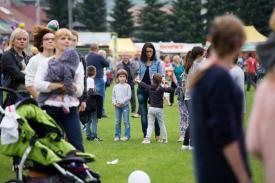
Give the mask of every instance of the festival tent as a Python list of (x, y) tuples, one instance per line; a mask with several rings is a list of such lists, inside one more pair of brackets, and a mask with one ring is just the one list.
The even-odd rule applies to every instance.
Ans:
[[(202, 44), (200, 43), (183, 43), (165, 42), (161, 42), (157, 43), (153, 43), (154, 46), (158, 55), (163, 54), (184, 54), (191, 50), (192, 50), (192, 48), (196, 46), (201, 46), (202, 48)], [(142, 48), (144, 44), (145, 43), (135, 43), (135, 45), (140, 52), (141, 52)]]
[[(129, 38), (117, 38), (116, 40), (112, 39), (109, 43), (109, 45), (108, 43), (110, 49), (114, 52), (116, 51), (117, 55), (121, 55), (125, 53), (130, 54), (128, 55), (133, 55), (137, 54), (138, 50), (131, 39)], [(115, 41), (116, 43), (116, 49), (115, 46)], [(115, 49), (117, 50), (114, 50)]]
[(256, 43), (263, 42), (267, 40), (267, 37), (266, 37), (257, 31), (254, 26), (245, 26), (246, 39), (246, 43)]
[(242, 49), (242, 51), (246, 52), (247, 51), (255, 51), (256, 49), (256, 45), (261, 42), (263, 42), (267, 40), (267, 37), (266, 37), (257, 31), (254, 26), (245, 26), (246, 40), (246, 41)]
[(179, 43), (167, 42), (169, 43), (165, 42), (160, 42), (159, 44), (160, 52), (166, 54), (175, 54), (186, 53), (191, 50), (192, 50), (193, 47), (198, 46), (202, 47), (202, 44), (200, 43)]
[(78, 32), (78, 46), (82, 46), (86, 45), (90, 46), (93, 43), (95, 43), (99, 45), (108, 45), (112, 38), (111, 39), (112, 35), (111, 32)]

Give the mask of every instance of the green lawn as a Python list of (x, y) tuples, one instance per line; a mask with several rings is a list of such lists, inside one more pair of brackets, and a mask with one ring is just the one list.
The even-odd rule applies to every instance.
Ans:
[[(141, 144), (142, 138), (140, 119), (130, 118), (132, 139), (127, 142), (114, 142), (113, 139), (114, 135), (115, 119), (114, 109), (111, 104), (111, 89), (107, 88), (106, 107), (108, 118), (100, 119), (98, 135), (105, 140), (101, 142), (87, 142), (84, 134), (85, 150), (96, 155), (97, 159), (96, 163), (89, 164), (90, 167), (101, 174), (102, 182), (113, 183), (126, 183), (128, 175), (133, 171), (138, 169), (146, 171), (150, 176), (153, 183), (193, 183), (194, 179), (192, 161), (192, 154), (188, 151), (182, 152), (180, 149), (181, 143), (177, 142), (179, 131), (179, 117), (177, 105), (171, 107), (165, 106), (165, 121), (168, 133), (169, 141), (167, 144), (152, 143), (148, 145)], [(11, 171), (11, 160), (0, 154), (0, 182), (4, 182), (4, 181), (14, 177), (14, 175)], [(251, 164), (254, 180), (257, 183), (263, 183), (263, 172), (261, 164), (257, 161), (251, 158)], [(247, 115), (251, 112), (250, 108), (254, 92), (247, 93)], [(117, 165), (107, 165), (106, 162), (115, 159), (120, 159)], [(247, 122), (247, 116), (244, 118)]]

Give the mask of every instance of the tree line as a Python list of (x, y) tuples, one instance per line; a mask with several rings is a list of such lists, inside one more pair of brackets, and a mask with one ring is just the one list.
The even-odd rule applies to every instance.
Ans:
[[(157, 0), (145, 0), (145, 5), (140, 11), (137, 16), (136, 26), (134, 26), (132, 11), (128, 11), (133, 7), (131, 0), (116, 0), (111, 15), (110, 13), (111, 21), (106, 21), (107, 14), (105, 1), (101, 0), (84, 0), (75, 3), (73, 11), (73, 19), (78, 22), (84, 24), (88, 30), (93, 32), (110, 31), (117, 32), (119, 37), (132, 37), (140, 41), (163, 41), (186, 42), (205, 42), (209, 26), (215, 16), (225, 14), (234, 14), (241, 18), (246, 25), (254, 25), (263, 35), (268, 35), (271, 31), (268, 26), (268, 20), (272, 12), (275, 5), (275, 0), (188, 0), (175, 0), (164, 3)], [(49, 19), (55, 19), (59, 21), (61, 27), (68, 27), (68, 11), (67, 0), (47, 0), (49, 8), (46, 12)], [(162, 7), (170, 7), (165, 13)]]

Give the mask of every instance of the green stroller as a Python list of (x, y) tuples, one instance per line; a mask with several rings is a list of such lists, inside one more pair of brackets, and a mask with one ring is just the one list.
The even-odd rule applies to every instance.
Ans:
[[(62, 130), (58, 125), (48, 114), (38, 107), (36, 101), (30, 98), (26, 98), (16, 103), (14, 112), (18, 116), (16, 120), (18, 124), (17, 130), (18, 136), (16, 142), (3, 145), (2, 152), (5, 156), (18, 157), (21, 159), (17, 172), (17, 179), (8, 181), (9, 182), (15, 182), (28, 183), (28, 180), (31, 180), (31, 177), (26, 178), (23, 174), (23, 169), (28, 169), (34, 171), (44, 171), (44, 173), (49, 174), (49, 180), (53, 177), (55, 177), (55, 181), (44, 181), (47, 182), (55, 183), (59, 182), (70, 183), (100, 183), (99, 174), (96, 173), (90, 170), (86, 164), (95, 160), (94, 155), (87, 153), (79, 152), (69, 143), (64, 140)], [(14, 97), (19, 98), (20, 96), (10, 89), (0, 87), (0, 89), (7, 92)], [(1, 124), (4, 127), (3, 123), (5, 116), (11, 115), (7, 113), (7, 107), (5, 111), (0, 106), (0, 112), (4, 114), (4, 117)], [(4, 136), (3, 129), (1, 126), (2, 137)], [(1, 144), (3, 140), (1, 136)]]

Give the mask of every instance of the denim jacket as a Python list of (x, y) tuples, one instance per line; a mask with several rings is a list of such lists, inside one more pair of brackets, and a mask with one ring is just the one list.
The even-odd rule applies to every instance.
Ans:
[[(152, 64), (153, 65), (149, 66), (149, 72), (150, 78), (152, 81), (153, 74), (158, 73), (162, 75), (163, 76), (164, 76), (164, 72), (163, 71), (161, 62), (157, 60), (153, 60)], [(140, 64), (138, 72), (139, 79), (142, 80), (145, 74), (146, 68), (146, 64), (144, 62), (140, 62)]]

